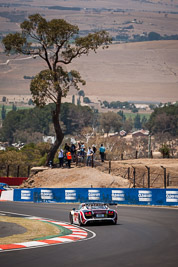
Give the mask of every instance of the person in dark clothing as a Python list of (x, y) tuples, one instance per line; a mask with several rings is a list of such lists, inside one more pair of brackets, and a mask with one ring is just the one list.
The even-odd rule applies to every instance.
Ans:
[(64, 148), (65, 153), (68, 153), (66, 152), (70, 151), (70, 147), (66, 142)]
[(75, 160), (76, 150), (76, 146), (73, 144), (72, 144), (70, 149), (72, 157), (73, 162)]
[(95, 145), (93, 143), (92, 147), (93, 153), (93, 162), (95, 159), (97, 149)]
[(105, 148), (102, 143), (99, 150), (100, 154), (102, 163), (103, 161), (104, 163), (105, 153)]

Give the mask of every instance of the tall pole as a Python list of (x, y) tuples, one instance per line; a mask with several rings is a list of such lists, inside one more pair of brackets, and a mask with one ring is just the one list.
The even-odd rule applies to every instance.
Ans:
[(136, 168), (132, 166), (133, 170), (133, 188), (137, 187), (136, 186)]
[(160, 167), (163, 169), (164, 173), (164, 188), (168, 187), (167, 186), (167, 179), (166, 168), (162, 166)]
[(148, 179), (148, 183), (147, 181), (148, 187), (149, 189), (150, 187), (150, 167), (146, 166), (144, 167), (146, 167), (148, 172), (148, 177), (147, 175)]
[(148, 158), (151, 158), (151, 134), (149, 134), (148, 139)]

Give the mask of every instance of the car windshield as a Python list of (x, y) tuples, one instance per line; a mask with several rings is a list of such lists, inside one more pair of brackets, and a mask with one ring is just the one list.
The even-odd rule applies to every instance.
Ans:
[(91, 203), (87, 203), (85, 204), (81, 204), (79, 207), (79, 209), (83, 208), (90, 209), (108, 209), (108, 206), (106, 204), (98, 203), (93, 203), (89, 204)]

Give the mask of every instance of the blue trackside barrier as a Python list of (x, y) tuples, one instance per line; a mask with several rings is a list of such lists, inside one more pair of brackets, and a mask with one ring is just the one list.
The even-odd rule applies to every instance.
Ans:
[(35, 188), (31, 189), (14, 189), (14, 201), (35, 202), (52, 202), (67, 203), (98, 202), (115, 203), (119, 204), (140, 205), (146, 205), (169, 206), (178, 206), (178, 189), (149, 189), (135, 188), (131, 189), (119, 188)]

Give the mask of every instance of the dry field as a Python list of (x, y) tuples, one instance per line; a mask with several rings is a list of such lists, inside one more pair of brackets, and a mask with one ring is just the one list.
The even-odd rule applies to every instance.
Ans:
[[(122, 44), (112, 44), (108, 50), (99, 50), (97, 54), (92, 53), (88, 56), (84, 56), (74, 62), (71, 67), (80, 71), (82, 76), (87, 82), (86, 86), (83, 88), (86, 95), (90, 97), (92, 101), (101, 100), (106, 100), (110, 101), (114, 100), (127, 101), (150, 101), (165, 102), (178, 100), (178, 52), (178, 41), (157, 41), (153, 42), (138, 43)], [(22, 79), (24, 75), (33, 76), (46, 66), (44, 64), (40, 59), (36, 58), (37, 59), (29, 59), (20, 61), (14, 60), (8, 65), (0, 65), (0, 82), (1, 86), (0, 91), (0, 95), (20, 95), (24, 97), (23, 95), (30, 95), (29, 85), (31, 81)], [(70, 95), (74, 94), (73, 90)], [(11, 96), (12, 100), (15, 97)], [(71, 101), (71, 96), (68, 97)]]
[[(82, 57), (74, 62), (70, 67), (80, 71), (87, 84), (83, 89), (87, 95), (94, 101), (100, 100), (141, 101), (165, 102), (178, 100), (178, 55), (177, 51), (178, 47), (178, 41), (159, 41), (155, 42), (118, 44), (112, 44), (108, 50), (99, 50), (97, 54), (92, 53), (91, 55)], [(178, 9), (177, 0), (152, 0), (148, 1), (140, 0), (112, 0), (108, 1), (100, 0), (83, 0), (55, 1), (39, 0), (33, 1), (7, 0), (6, 3), (11, 5), (1, 5), (0, 19), (1, 31), (2, 35), (19, 30), (20, 21), (13, 22), (3, 15), (9, 12), (26, 17), (30, 14), (38, 12), (46, 16), (47, 19), (58, 18), (63, 18), (73, 24), (77, 24), (82, 31), (91, 31), (99, 29), (106, 29), (113, 36), (119, 35), (119, 30), (125, 26), (133, 25), (132, 29), (128, 30), (128, 35), (147, 33), (154, 31), (162, 35), (170, 35), (177, 34)], [(15, 57), (7, 58), (2, 52), (0, 55), (0, 97), (6, 95), (11, 101), (15, 98), (30, 98), (29, 81), (24, 79), (24, 75), (29, 76), (33, 76), (46, 67), (44, 63), (38, 59), (26, 59)], [(79, 11), (47, 9), (53, 5), (67, 7), (78, 7), (83, 8)], [(71, 102), (71, 95), (76, 92), (71, 91), (67, 100)], [(11, 59), (10, 64), (5, 64), (7, 59)], [(139, 23), (131, 23), (134, 19)], [(0, 52), (4, 51), (1, 46)], [(130, 24), (126, 24), (129, 20)]]

